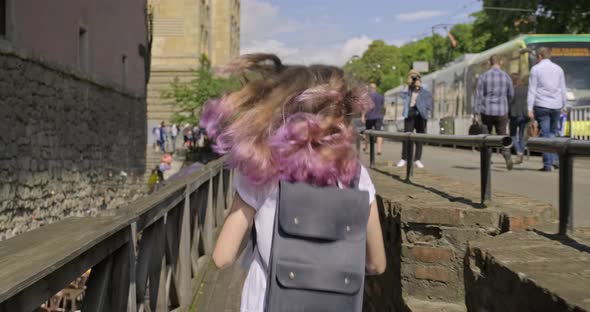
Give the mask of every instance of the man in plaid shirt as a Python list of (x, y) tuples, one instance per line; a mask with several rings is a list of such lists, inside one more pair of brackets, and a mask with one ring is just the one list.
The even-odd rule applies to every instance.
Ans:
[[(475, 114), (475, 121), (480, 121), (488, 128), (488, 132), (491, 134), (494, 128), (497, 135), (507, 135), (507, 127), (509, 119), (508, 115), (509, 111), (509, 104), (514, 96), (514, 90), (511, 78), (507, 73), (501, 70), (501, 58), (497, 55), (492, 55), (489, 60), (491, 68), (479, 77), (477, 86), (474, 110)], [(506, 149), (503, 154), (506, 159), (508, 169), (512, 169), (512, 163), (510, 153), (510, 149)], [(481, 119), (477, 116), (481, 114)]]

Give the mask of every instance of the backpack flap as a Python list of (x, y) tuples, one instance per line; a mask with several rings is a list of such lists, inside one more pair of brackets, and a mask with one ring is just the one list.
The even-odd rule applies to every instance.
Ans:
[(316, 265), (278, 260), (276, 270), (276, 278), (280, 285), (286, 288), (295, 289), (321, 291), (331, 292), (351, 295), (357, 293), (360, 289), (363, 282), (363, 277), (356, 268), (350, 268), (350, 270), (344, 270), (327, 267), (319, 267)]
[(354, 189), (341, 189), (334, 187), (317, 188), (304, 183), (294, 183), (280, 182), (280, 206), (278, 220), (281, 230), (290, 236), (334, 241), (339, 240), (355, 240), (364, 239), (368, 217), (369, 204), (368, 192)]

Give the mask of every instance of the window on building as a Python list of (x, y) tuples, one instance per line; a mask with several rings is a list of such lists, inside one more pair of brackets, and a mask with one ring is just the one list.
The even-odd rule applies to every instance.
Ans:
[(7, 8), (7, 0), (0, 0), (0, 38), (8, 36), (7, 35)]
[(123, 54), (121, 59), (122, 71), (122, 86), (125, 87), (127, 86), (128, 72), (128, 68), (127, 55), (125, 54)]
[(80, 29), (79, 27), (78, 48), (78, 54), (79, 68), (84, 71), (88, 71), (89, 54), (88, 39), (88, 33), (86, 29), (82, 27)]

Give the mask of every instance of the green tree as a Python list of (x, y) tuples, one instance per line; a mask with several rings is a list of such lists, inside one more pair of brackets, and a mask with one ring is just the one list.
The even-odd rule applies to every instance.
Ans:
[(491, 48), (512, 39), (519, 34), (536, 33), (542, 34), (579, 33), (590, 33), (590, 1), (568, 0), (523, 0), (519, 1), (507, 0), (483, 0), (483, 10), (473, 14), (475, 18), (473, 29), (473, 36), (480, 35), (486, 35), (484, 49)]
[(414, 61), (428, 61), (431, 71), (438, 70), (457, 57), (465, 53), (474, 52), (484, 46), (479, 38), (472, 44), (471, 25), (459, 24), (451, 30), (458, 42), (457, 47), (453, 47), (450, 39), (437, 34), (400, 46), (388, 45), (382, 40), (373, 41), (363, 55), (352, 59), (344, 65), (344, 69), (348, 76), (366, 83), (373, 82), (377, 83), (380, 91), (384, 92), (399, 85), (401, 80), (402, 84), (408, 72), (411, 68)]
[(224, 93), (236, 89), (239, 85), (238, 79), (232, 77), (226, 78), (216, 76), (212, 71), (210, 62), (206, 56), (202, 55), (200, 59), (200, 67), (195, 73), (195, 78), (191, 81), (187, 83), (180, 83), (177, 78), (171, 85), (170, 90), (163, 92), (163, 97), (174, 100), (175, 112), (172, 117), (172, 122), (179, 124), (183, 124), (187, 123), (194, 124), (198, 124), (202, 106), (208, 99), (218, 97)]

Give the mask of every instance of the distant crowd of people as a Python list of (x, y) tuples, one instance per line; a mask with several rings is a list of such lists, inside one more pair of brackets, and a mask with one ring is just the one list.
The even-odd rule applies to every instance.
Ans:
[[(489, 59), (490, 69), (481, 75), (478, 79), (474, 107), (474, 127), (480, 129), (476, 134), (485, 133), (501, 135), (510, 135), (513, 143), (502, 151), (508, 170), (512, 169), (514, 164), (521, 164), (524, 160), (524, 155), (527, 136), (538, 136), (550, 138), (559, 136), (567, 100), (565, 78), (562, 68), (551, 61), (551, 50), (547, 48), (540, 48), (535, 53), (537, 57), (537, 64), (532, 67), (527, 87), (518, 73), (508, 74), (502, 70), (503, 61), (499, 55), (492, 55)], [(433, 99), (431, 93), (422, 86), (420, 72), (411, 70), (408, 76), (407, 85), (401, 95), (404, 101), (403, 111), (404, 123), (404, 132), (426, 133), (427, 121), (433, 109)], [(384, 97), (377, 92), (377, 85), (371, 84), (369, 94), (374, 103), (374, 108), (362, 114), (361, 121), (367, 129), (381, 130), (385, 113)], [(559, 166), (557, 154), (543, 153), (543, 166), (539, 171), (551, 171)], [(424, 168), (422, 161), (422, 143), (415, 143), (414, 163), (417, 168)], [(402, 167), (408, 163), (408, 152), (404, 146), (401, 159), (395, 166)], [(381, 155), (382, 138), (376, 138), (376, 154)], [(363, 152), (367, 152), (369, 141), (366, 137)], [(512, 147), (516, 153), (516, 160), (512, 162)]]
[(194, 147), (203, 147), (206, 137), (203, 129), (195, 125), (187, 124), (181, 129), (176, 123), (168, 127), (163, 120), (160, 125), (153, 128), (152, 131), (154, 139), (153, 145), (154, 149), (158, 150), (165, 154), (168, 151), (175, 153), (177, 146), (177, 140), (180, 133), (182, 133), (183, 139), (183, 147), (187, 148)]

